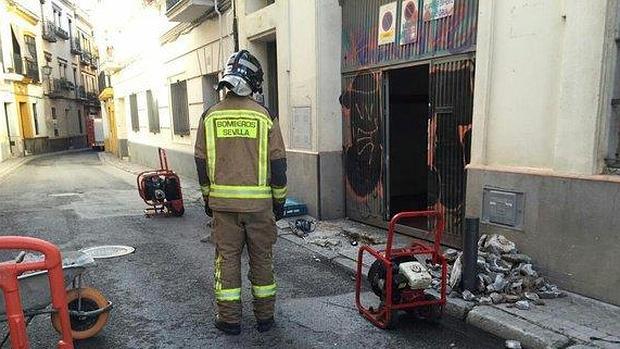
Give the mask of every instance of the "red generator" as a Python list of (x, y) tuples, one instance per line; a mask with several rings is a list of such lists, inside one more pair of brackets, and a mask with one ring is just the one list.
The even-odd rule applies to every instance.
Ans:
[(160, 165), (160, 169), (140, 173), (137, 178), (138, 192), (147, 205), (152, 206), (144, 210), (146, 216), (150, 217), (154, 215), (163, 215), (182, 216), (184, 213), (184, 207), (181, 186), (179, 176), (173, 171), (169, 169), (165, 150), (161, 148), (158, 149)]
[[(369, 246), (361, 246), (358, 253), (356, 281), (356, 305), (361, 315), (378, 327), (384, 329), (393, 327), (396, 323), (399, 311), (404, 311), (412, 314), (419, 318), (430, 319), (441, 317), (446, 300), (447, 270), (447, 263), (440, 246), (444, 228), (443, 215), (437, 211), (417, 211), (413, 212), (403, 212), (394, 216), (389, 223), (386, 246), (385, 250), (377, 250)], [(426, 217), (433, 226), (432, 232), (434, 240), (434, 245), (423, 244), (418, 242), (413, 242), (410, 246), (402, 248), (393, 248), (395, 229), (398, 222), (404, 219)], [(366, 252), (376, 259), (369, 269), (367, 279), (374, 294), (379, 297), (379, 304), (377, 308), (363, 306), (361, 299), (363, 257)], [(441, 268), (439, 299), (432, 295), (432, 277), (428, 270), (430, 264), (437, 268)]]

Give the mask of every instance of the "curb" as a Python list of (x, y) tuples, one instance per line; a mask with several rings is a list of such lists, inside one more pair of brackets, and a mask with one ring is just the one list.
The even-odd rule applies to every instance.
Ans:
[[(471, 302), (466, 301), (460, 298), (455, 298), (448, 296), (444, 310), (447, 315), (461, 320), (472, 326), (501, 338), (516, 340), (522, 343), (524, 347), (529, 349), (566, 348), (575, 342), (568, 337), (548, 329), (543, 328), (524, 319), (515, 316), (493, 306), (478, 306)], [(356, 274), (357, 262), (346, 256), (324, 248), (310, 244), (293, 234), (279, 229), (279, 237), (314, 253), (346, 271)], [(363, 265), (363, 275), (367, 276), (368, 267)]]

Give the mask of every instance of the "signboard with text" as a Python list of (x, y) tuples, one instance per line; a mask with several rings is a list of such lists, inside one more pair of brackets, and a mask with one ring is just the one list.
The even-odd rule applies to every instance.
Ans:
[(429, 21), (450, 16), (452, 16), (454, 11), (454, 0), (424, 0), (424, 21)]

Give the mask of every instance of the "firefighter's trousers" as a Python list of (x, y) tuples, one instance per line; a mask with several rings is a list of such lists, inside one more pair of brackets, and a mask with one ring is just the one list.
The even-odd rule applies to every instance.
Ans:
[(241, 319), (241, 284), (241, 256), (244, 246), (247, 246), (250, 270), (249, 277), (252, 287), (254, 311), (255, 317), (260, 320), (268, 319), (274, 315), (276, 285), (273, 273), (272, 254), (272, 247), (277, 237), (277, 231), (274, 217), (271, 211), (251, 213), (213, 212), (213, 240), (216, 244), (215, 273), (214, 277), (215, 295), (218, 307), (218, 315), (221, 320), (230, 323), (239, 323)]

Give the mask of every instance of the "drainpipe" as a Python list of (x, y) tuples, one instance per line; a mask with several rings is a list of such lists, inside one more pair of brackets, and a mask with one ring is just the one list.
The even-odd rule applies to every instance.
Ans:
[(220, 32), (219, 35), (218, 56), (218, 70), (223, 71), (221, 64), (223, 60), (222, 61), (223, 48), (222, 50), (223, 37), (222, 16), (222, 14), (219, 8), (219, 1), (215, 0), (215, 12), (217, 13), (219, 22), (219, 28)]
[(237, 52), (239, 51), (239, 40), (238, 23), (238, 19), (236, 9), (236, 0), (231, 0), (232, 4), (233, 16), (233, 29), (234, 47), (234, 51)]

